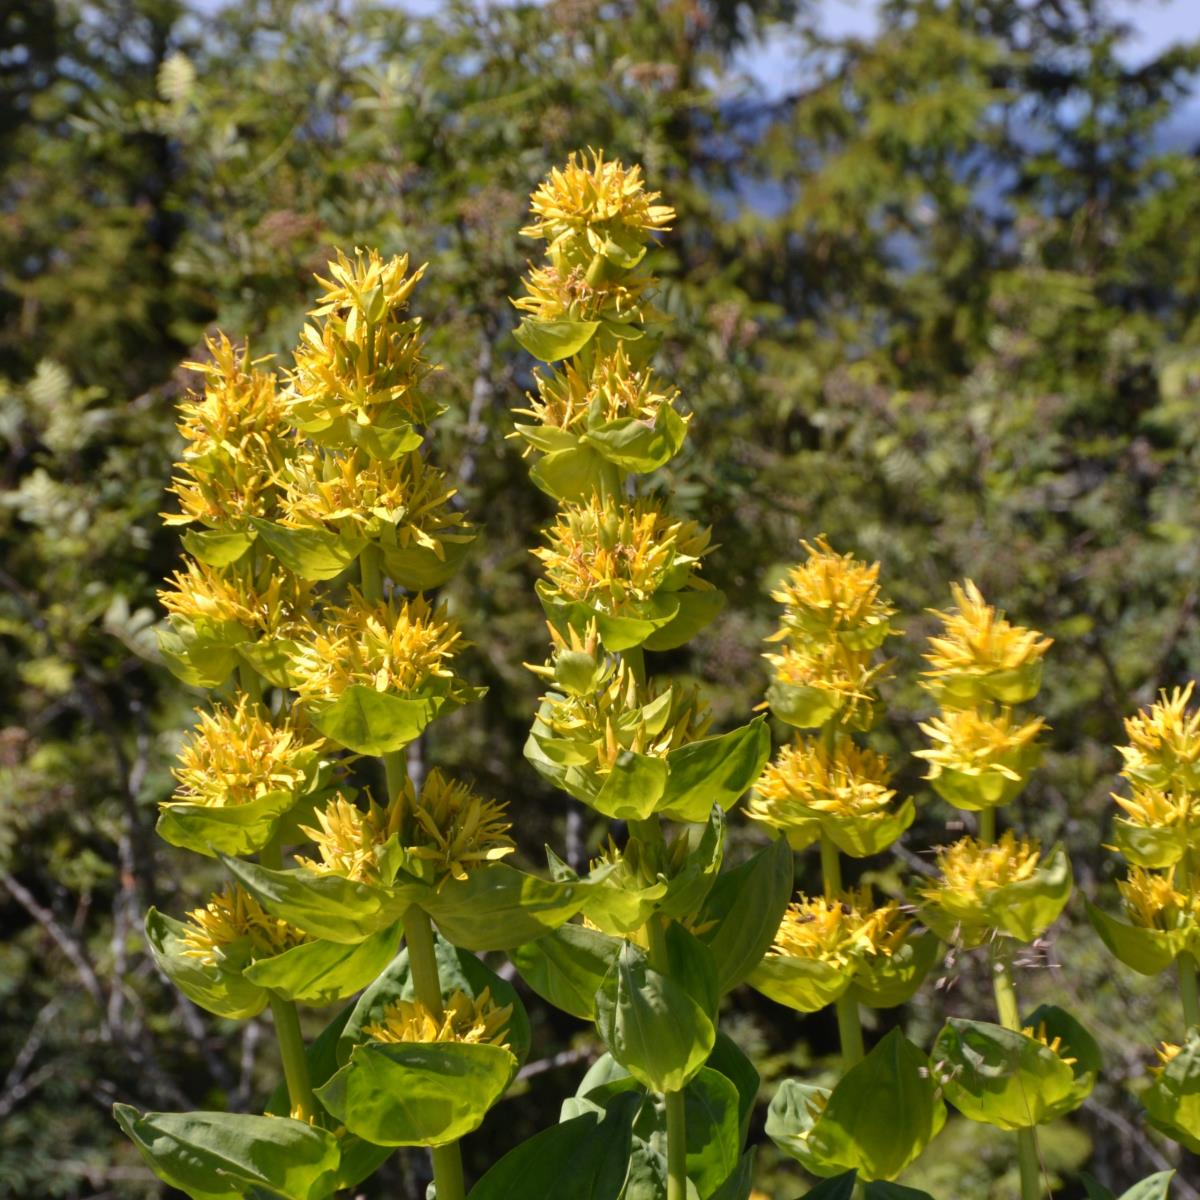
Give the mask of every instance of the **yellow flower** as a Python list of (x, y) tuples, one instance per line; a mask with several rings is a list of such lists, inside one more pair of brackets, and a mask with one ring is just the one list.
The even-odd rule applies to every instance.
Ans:
[(428, 773), (418, 799), (411, 779), (386, 807), (378, 804), (368, 795), (367, 809), (359, 808), (340, 793), (317, 815), (318, 827), (303, 827), (303, 832), (315, 842), (320, 860), (298, 859), (299, 864), (319, 874), (335, 874), (354, 881), (378, 884), (391, 882), (382, 877), (380, 853), (394, 835), (408, 859), (431, 864), (437, 876), (464, 879), (470, 869), (505, 857), (514, 851), (505, 805), (478, 795), (468, 785), (448, 779), (437, 768)]
[(853, 817), (871, 816), (886, 810), (896, 791), (888, 786), (891, 774), (886, 757), (844, 738), (831, 750), (818, 739), (802, 740), (781, 749), (776, 759), (765, 768), (746, 807), (748, 816), (777, 828), (786, 829), (793, 823), (811, 820), (813, 813)]
[(190, 911), (183, 932), (184, 954), (210, 966), (220, 965), (236, 943), (247, 948), (252, 958), (275, 956), (309, 940), (308, 935), (269, 913), (248, 893), (235, 885), (213, 896), (206, 906)]
[(319, 440), (345, 445), (354, 426), (391, 428), (404, 423), (425, 423), (439, 410), (420, 387), (431, 368), (421, 359), (422, 339), (420, 319), (402, 320), (402, 313), (425, 268), (408, 273), (408, 255), (384, 261), (374, 249), (351, 260), (341, 253), (329, 265), (330, 280), (317, 277), (325, 292), (311, 315), (318, 319), (303, 328), (285, 398), (290, 419)]
[(530, 408), (516, 411), (533, 418), (543, 426), (573, 432), (580, 432), (623, 419), (637, 419), (653, 427), (663, 406), (669, 406), (678, 394), (676, 390), (658, 391), (653, 371), (648, 367), (638, 370), (633, 369), (623, 346), (619, 344), (612, 353), (598, 358), (588, 373), (582, 373), (572, 362), (567, 362), (561, 371), (554, 371), (547, 378), (535, 372), (538, 397), (529, 396)]
[(1150, 1067), (1149, 1072), (1156, 1077), (1160, 1076), (1162, 1072), (1182, 1051), (1183, 1047), (1178, 1044), (1164, 1042), (1155, 1050), (1160, 1065)]
[(656, 280), (648, 276), (626, 276), (616, 279), (590, 279), (582, 266), (561, 269), (552, 265), (531, 268), (524, 279), (527, 294), (513, 301), (514, 307), (538, 320), (606, 320), (616, 323), (628, 323), (648, 315), (642, 310), (643, 297)]
[(853, 889), (831, 896), (809, 897), (802, 894), (788, 907), (769, 954), (773, 956), (816, 960), (842, 969), (863, 958), (878, 956), (891, 957), (903, 944), (914, 922), (902, 916), (898, 902), (890, 901), (876, 908), (869, 888)]
[(1191, 828), (1200, 823), (1200, 794), (1187, 791), (1176, 792), (1134, 785), (1131, 795), (1127, 797), (1114, 793), (1111, 797), (1132, 824), (1145, 828), (1160, 829), (1180, 827)]
[(240, 625), (256, 637), (295, 636), (302, 627), (314, 602), (312, 587), (269, 560), (256, 570), (249, 555), (233, 565), (219, 568), (186, 558), (184, 569), (172, 574), (167, 587), (157, 592), (160, 601), (170, 614), (189, 620)]
[(659, 758), (707, 734), (712, 716), (696, 688), (673, 687), (655, 679), (641, 685), (624, 662), (611, 671), (600, 689), (590, 694), (561, 696), (552, 692), (543, 697), (534, 737), (570, 748), (570, 763), (604, 776), (612, 770), (621, 754), (627, 751)]
[(929, 663), (925, 686), (939, 695), (946, 706), (968, 706), (992, 700), (1009, 705), (1030, 699), (1040, 687), (1042, 660), (1053, 641), (1038, 632), (1009, 623), (1001, 612), (988, 605), (974, 583), (968, 580), (964, 585), (952, 584), (955, 611), (935, 613), (945, 626), (943, 636), (930, 638), (925, 660)]
[(1118, 882), (1118, 889), (1131, 922), (1138, 927), (1168, 932), (1195, 922), (1200, 915), (1200, 895), (1187, 895), (1174, 886), (1174, 867), (1160, 873), (1132, 866), (1126, 880)]
[(608, 238), (622, 242), (631, 237), (635, 245), (645, 242), (651, 235), (668, 229), (676, 214), (670, 206), (655, 204), (661, 193), (646, 191), (640, 166), (626, 167), (618, 160), (605, 161), (603, 151), (592, 150), (589, 156), (572, 154), (564, 168), (555, 168), (531, 196), (531, 207), (535, 220), (521, 231), (523, 236), (548, 240), (553, 248), (564, 241), (578, 240), (596, 250)]
[(974, 810), (1006, 804), (1016, 796), (1041, 756), (1035, 740), (1046, 725), (1040, 717), (1020, 723), (1008, 709), (989, 708), (949, 709), (919, 726), (934, 745), (913, 755), (930, 764), (926, 776), (945, 799), (959, 807)]
[(1155, 703), (1124, 722), (1129, 745), (1118, 748), (1124, 760), (1121, 774), (1135, 784), (1149, 787), (1200, 790), (1200, 708), (1188, 709), (1194, 690), (1193, 682), (1167, 693), (1164, 689)]
[(206, 363), (188, 362), (185, 367), (203, 373), (205, 383), (201, 393), (190, 393), (180, 405), (181, 419), (177, 429), (187, 444), (170, 489), (179, 499), (182, 512), (162, 514), (166, 525), (180, 525), (199, 521), (210, 528), (242, 528), (250, 516), (269, 516), (275, 503), (278, 472), (290, 453), (293, 442), (282, 428), (284, 409), (273, 373), (257, 370), (246, 346), (239, 352), (223, 334), (205, 343), (212, 360)]
[(298, 458), (288, 473), (287, 490), (281, 502), (281, 523), (298, 528), (333, 528), (341, 532), (377, 537), (382, 527), (395, 530), (395, 540), (400, 546), (419, 545), (445, 558), (445, 540), (460, 540), (464, 534), (466, 516), (449, 505), (457, 490), (449, 486), (444, 473), (426, 463), (419, 454), (407, 454), (395, 460), (375, 459), (360, 449), (344, 453), (310, 452)]
[(382, 692), (413, 694), (435, 681), (456, 681), (446, 663), (465, 646), (457, 623), (442, 606), (435, 610), (421, 594), (409, 599), (392, 598), (370, 606), (357, 589), (351, 588), (348, 606), (326, 609), (320, 626), (313, 628), (292, 662), (298, 696), (304, 701), (334, 699), (356, 684)]
[(890, 624), (896, 610), (882, 594), (878, 582), (880, 563), (866, 564), (849, 555), (837, 555), (822, 534), (814, 544), (801, 541), (809, 559), (791, 569), (787, 577), (772, 593), (772, 598), (784, 606), (781, 631), (775, 637), (797, 636), (803, 640), (837, 640), (854, 650), (874, 649), (895, 631)]
[(1040, 1043), (1064, 1063), (1069, 1066), (1076, 1064), (1078, 1060), (1064, 1052), (1068, 1049), (1064, 1044), (1061, 1036), (1049, 1038), (1045, 1023), (1041, 1021), (1036, 1029), (1031, 1026), (1024, 1026), (1021, 1031), (1023, 1035)]
[(1033, 878), (1039, 865), (1040, 847), (1036, 840), (1019, 838), (1009, 829), (996, 842), (989, 844), (968, 837), (938, 849), (936, 861), (941, 878), (918, 885), (925, 901), (938, 903), (949, 897), (958, 904), (969, 906), (977, 903), (991, 891)]
[(770, 706), (780, 718), (800, 728), (818, 728), (835, 719), (846, 728), (869, 728), (873, 722), (878, 701), (876, 684), (890, 672), (891, 662), (871, 663), (871, 651), (854, 651), (835, 641), (824, 645), (786, 646), (779, 652), (763, 655), (773, 668), (772, 688), (768, 695)]
[(185, 741), (179, 755), (179, 764), (171, 771), (179, 784), (172, 798), (162, 805), (185, 803), (217, 808), (245, 805), (271, 792), (297, 792), (303, 787), (324, 741), (305, 742), (290, 717), (276, 724), (271, 722), (263, 709), (242, 695), (234, 706), (218, 705), (211, 714), (200, 713), (198, 724)]
[(636, 613), (636, 607), (652, 599), (660, 590), (703, 589), (710, 587), (695, 574), (700, 558), (709, 551), (710, 532), (691, 521), (674, 518), (652, 499), (614, 500), (594, 496), (586, 503), (565, 505), (546, 534), (548, 546), (532, 550), (544, 566), (550, 590), (565, 600), (585, 603), (611, 616)]
[(376, 1042), (422, 1044), (449, 1042), (464, 1044), (491, 1044), (510, 1051), (508, 1029), (512, 1014), (512, 1005), (499, 1006), (492, 1000), (490, 989), (485, 988), (475, 1000), (459, 989), (446, 1000), (443, 1015), (438, 1019), (421, 1001), (400, 999), (388, 1004), (379, 1020), (363, 1027), (364, 1037)]

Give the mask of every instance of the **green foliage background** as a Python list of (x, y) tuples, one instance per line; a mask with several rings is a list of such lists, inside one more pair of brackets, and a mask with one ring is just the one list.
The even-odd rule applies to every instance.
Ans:
[[(883, 743), (903, 761), (928, 704), (915, 685), (919, 646), (950, 579), (968, 575), (1020, 620), (1055, 637), (1044, 693), (1052, 751), (1023, 800), (1025, 826), (1069, 842), (1082, 892), (1104, 893), (1114, 867), (1105, 840), (1121, 717), (1197, 671), (1200, 550), (1200, 162), (1192, 152), (1159, 150), (1155, 132), (1186, 97), (1200, 65), (1196, 44), (1132, 66), (1128, 33), (1098, 0), (887, 0), (877, 38), (827, 40), (804, 0), (560, 0), (534, 5), (446, 3), (424, 18), (365, 0), (248, 0), (214, 12), (165, 0), (9, 0), (0, 26), (0, 672), (0, 1196), (159, 1197), (107, 1113), (116, 1098), (147, 1108), (256, 1107), (275, 1080), (274, 1049), (256, 1021), (236, 1030), (197, 1012), (156, 975), (139, 933), (147, 904), (178, 913), (214, 881), (151, 834), (174, 749), (196, 701), (154, 661), (155, 588), (177, 551), (158, 519), (175, 450), (173, 403), (190, 380), (180, 365), (215, 325), (269, 353), (290, 343), (330, 247), (365, 244), (433, 263), (418, 298), (449, 407), (437, 449), (488, 537), (452, 590), (475, 646), (467, 673), (491, 692), (420, 748), (429, 762), (469, 768), (484, 789), (511, 798), (521, 848), (532, 862), (547, 839), (581, 861), (593, 847), (589, 821), (551, 796), (519, 755), (537, 692), (521, 662), (540, 658), (543, 634), (527, 547), (548, 510), (506, 433), (529, 378), (509, 303), (531, 250), (518, 236), (529, 189), (570, 150), (590, 144), (639, 162), (681, 215), (654, 263), (673, 322), (661, 365), (696, 415), (688, 450), (668, 481), (678, 507), (716, 527), (708, 575), (731, 596), (730, 608), (679, 666), (707, 679), (722, 724), (744, 721), (763, 692), (760, 642), (773, 616), (766, 585), (804, 537), (825, 531), (837, 547), (880, 559), (907, 628)], [(1086, 925), (1079, 898), (1027, 970), (1026, 1000), (1063, 999), (1100, 1036), (1106, 1080), (1079, 1114), (1044, 1137), (1045, 1156), (1075, 1198), (1081, 1162), (1116, 1190), (1175, 1161), (1173, 1147), (1141, 1133), (1129, 1087), (1177, 1022), (1172, 999), (1112, 963)], [(571, 1022), (534, 1007), (538, 1070), (466, 1146), (474, 1172), (555, 1115), (591, 1050)], [(835, 1041), (830, 1018), (803, 1020), (744, 990), (725, 1023), (772, 1079), (796, 1067), (819, 1072)], [(954, 1120), (906, 1183), (963, 1200), (1011, 1195), (1010, 1146)], [(946, 1013), (980, 1015), (989, 984), (970, 956), (948, 964), (900, 1019), (926, 1044)], [(900, 783), (927, 802), (901, 853), (913, 872), (954, 821), (909, 764)], [(423, 1196), (422, 1158), (399, 1155), (370, 1195)], [(747, 69), (765, 40), (789, 48), (785, 85), (767, 93)], [(790, 1200), (804, 1180), (763, 1149), (767, 1195)], [(1200, 1169), (1182, 1163), (1174, 1195), (1200, 1197)], [(901, 885), (890, 868), (873, 879), (884, 892)]]

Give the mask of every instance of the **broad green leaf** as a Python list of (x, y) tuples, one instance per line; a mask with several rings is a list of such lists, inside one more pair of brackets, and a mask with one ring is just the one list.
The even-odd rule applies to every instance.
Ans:
[(943, 1126), (947, 1114), (930, 1071), (929, 1058), (897, 1030), (893, 1030), (838, 1081), (810, 1136), (810, 1147), (825, 1162), (855, 1169), (863, 1180), (892, 1180), (914, 1161)]
[(519, 345), (541, 362), (553, 363), (572, 356), (579, 352), (592, 338), (599, 326), (599, 322), (570, 320), (541, 320), (526, 316), (514, 331), (513, 336)]
[(1116, 1200), (1114, 1193), (1102, 1185), (1089, 1174), (1085, 1172), (1080, 1175), (1089, 1200)]
[(425, 889), (417, 888), (385, 890), (330, 874), (322, 875), (305, 868), (275, 870), (239, 859), (220, 856), (229, 874), (271, 912), (316, 937), (335, 942), (357, 943), (393, 924), (403, 913), (412, 897)]
[(729, 1079), (737, 1088), (739, 1099), (739, 1122), (743, 1142), (747, 1135), (751, 1116), (755, 1106), (761, 1081), (758, 1071), (744, 1052), (728, 1035), (718, 1031), (713, 1050), (706, 1065)]
[(715, 619), (724, 608), (726, 600), (724, 593), (715, 589), (693, 590), (676, 593), (677, 606), (669, 621), (663, 623), (643, 642), (647, 650), (660, 651), (674, 649), (685, 644)]
[(256, 641), (240, 643), (237, 649), (238, 657), (272, 686), (281, 687), (293, 687), (295, 680), (293, 664), (300, 645), (296, 640), (277, 637), (269, 637)]
[(717, 971), (719, 989), (723, 994), (747, 980), (774, 940), (792, 894), (794, 873), (793, 856), (785, 840), (776, 839), (739, 867), (718, 875), (703, 904), (697, 924), (701, 938), (712, 952)]
[(1167, 1170), (1148, 1177), (1135, 1184), (1122, 1195), (1118, 1200), (1167, 1200), (1169, 1193), (1170, 1183), (1175, 1174), (1175, 1170)]
[(580, 502), (599, 492), (605, 487), (614, 492), (620, 491), (621, 472), (592, 448), (577, 443), (567, 448), (554, 450), (546, 454), (530, 468), (530, 478), (538, 488), (560, 502)]
[(231, 645), (201, 642), (187, 637), (181, 630), (187, 624), (177, 619), (156, 629), (156, 637), (159, 653), (173, 675), (188, 686), (206, 689), (216, 688), (223, 685), (237, 665), (238, 655)]
[(145, 917), (145, 934), (153, 956), (159, 967), (188, 998), (208, 1012), (231, 1019), (246, 1019), (257, 1015), (267, 1005), (268, 997), (264, 990), (244, 977), (241, 964), (209, 965), (185, 953), (183, 938), (184, 925), (151, 907)]
[(331, 741), (358, 754), (380, 756), (402, 749), (417, 738), (439, 711), (443, 702), (441, 697), (428, 696), (412, 697), (377, 691), (360, 685), (351, 685), (335, 700), (312, 702), (305, 707), (313, 725)]
[(940, 944), (934, 933), (926, 932), (909, 938), (893, 954), (874, 956), (858, 961), (852, 976), (851, 991), (859, 1003), (876, 1008), (889, 1008), (908, 1002), (938, 959)]
[(388, 461), (394, 461), (403, 455), (420, 449), (424, 440), (423, 436), (411, 423), (402, 421), (390, 426), (376, 423), (364, 426), (351, 421), (344, 426), (350, 442), (368, 452), (372, 458)]
[(1194, 1154), (1200, 1154), (1200, 1031), (1192, 1029), (1176, 1055), (1160, 1069), (1151, 1085), (1142, 1092), (1140, 1097), (1146, 1110), (1148, 1123), (1174, 1140)]
[(915, 805), (911, 798), (906, 798), (894, 808), (869, 816), (861, 816), (833, 814), (821, 814), (818, 824), (840, 850), (852, 858), (863, 858), (878, 854), (893, 844), (911, 825), (915, 817)]
[(181, 535), (181, 541), (186, 551), (201, 562), (218, 568), (230, 565), (241, 558), (253, 543), (254, 535), (251, 531), (206, 530), (188, 530)]
[(769, 1105), (765, 1126), (766, 1135), (783, 1151), (800, 1162), (809, 1173), (819, 1177), (841, 1175), (842, 1167), (835, 1163), (827, 1163), (810, 1147), (810, 1139), (816, 1122), (830, 1095), (829, 1089), (791, 1079), (783, 1079)]
[(856, 1181), (856, 1176), (854, 1171), (825, 1180), (804, 1194), (803, 1200), (852, 1200)]
[(335, 1186), (340, 1151), (333, 1133), (287, 1118), (213, 1112), (139, 1114), (131, 1105), (116, 1104), (113, 1109), (116, 1120), (158, 1178), (198, 1200), (239, 1198), (258, 1189), (287, 1200), (324, 1200)]
[(354, 945), (320, 940), (294, 947), (277, 956), (258, 960), (246, 968), (244, 976), (248, 981), (278, 993), (286, 999), (318, 1006), (328, 1005), (355, 993), (374, 980), (393, 958), (400, 940), (400, 927), (398, 923)]
[(866, 1185), (865, 1194), (866, 1200), (935, 1200), (932, 1196), (921, 1190), (905, 1187), (892, 1182), (884, 1181), (876, 1181)]
[(465, 880), (450, 879), (421, 897), (420, 902), (445, 937), (454, 944), (472, 951), (506, 950), (536, 939), (567, 921), (580, 910), (590, 886), (583, 882), (557, 882), (544, 880), (502, 863), (493, 863), (471, 871)]
[(718, 991), (715, 964), (709, 948), (680, 923), (669, 922), (662, 942), (665, 952), (665, 973), (696, 1002), (715, 1025), (720, 996)]
[(715, 1026), (703, 1009), (678, 983), (650, 968), (645, 954), (631, 943), (626, 943), (596, 996), (596, 1025), (612, 1056), (646, 1087), (657, 1092), (680, 1090), (703, 1065), (714, 1045)]
[(668, 767), (666, 760), (626, 750), (621, 752), (599, 791), (588, 803), (603, 815), (620, 820), (642, 820), (654, 813), (667, 787)]
[(571, 1200), (619, 1200), (625, 1183), (630, 1149), (632, 1124), (641, 1100), (636, 1094), (617, 1097), (604, 1112), (589, 1112), (535, 1134), (499, 1160), (470, 1191), (469, 1200), (560, 1200), (564, 1195), (564, 1182), (569, 1180)]
[(414, 543), (407, 547), (383, 545), (383, 569), (387, 576), (400, 586), (411, 592), (427, 591), (441, 586), (455, 576), (461, 568), (475, 540), (474, 536), (456, 536), (444, 535), (442, 539), (443, 554), (439, 557), (432, 549)]
[(281, 817), (297, 802), (297, 794), (287, 791), (268, 792), (245, 804), (220, 807), (181, 803), (171, 803), (161, 807), (155, 831), (168, 843), (210, 857), (222, 853), (234, 856), (242, 856), (258, 852), (272, 839)]
[(1098, 908), (1089, 901), (1085, 901), (1088, 919), (1102, 940), (1115, 957), (1135, 971), (1148, 976), (1157, 975), (1169, 967), (1186, 944), (1186, 933), (1182, 931), (1164, 931), (1135, 926), (1108, 914)]
[(669, 775), (656, 811), (671, 819), (693, 822), (706, 822), (714, 803), (727, 812), (757, 779), (770, 753), (770, 735), (762, 716), (748, 725), (719, 736), (700, 740), (671, 752), (667, 759)]
[(595, 995), (620, 951), (620, 941), (600, 931), (577, 924), (565, 924), (552, 933), (509, 951), (509, 957), (528, 986), (541, 997), (559, 1009), (585, 1020), (595, 1020)]
[(753, 988), (771, 999), (796, 1011), (807, 1013), (819, 1011), (832, 1003), (850, 987), (854, 970), (854, 963), (848, 963), (842, 966), (816, 959), (806, 959), (770, 954), (762, 958), (749, 975), (748, 982)]
[[(1091, 1039), (1061, 1010), (1040, 1009), (1038, 1019), (1045, 1019), (1048, 1037), (1063, 1035), (1062, 1057), (1036, 1038), (989, 1023), (951, 1018), (934, 1043), (933, 1058), (942, 1067), (945, 1096), (965, 1117), (1008, 1130), (1032, 1126), (1066, 1114), (1079, 1106), (1093, 1088), (1098, 1054)], [(1079, 1058), (1074, 1065), (1066, 1063), (1063, 1056)], [(1079, 1042), (1079, 1055), (1072, 1045), (1072, 1040)]]
[(507, 1050), (493, 1044), (448, 1042), (430, 1043), (365, 1043), (354, 1046), (348, 1063), (315, 1092), (327, 1109), (355, 1134), (377, 1145), (442, 1145), (459, 1138), (477, 1128), (490, 1108), (500, 1099), (516, 1071), (516, 1058)]
[(1117, 849), (1134, 865), (1154, 869), (1166, 868), (1179, 862), (1189, 847), (1189, 841), (1186, 830), (1143, 826), (1119, 817), (1113, 821), (1113, 840)]
[(738, 1165), (716, 1192), (712, 1194), (711, 1200), (748, 1200), (753, 1190), (754, 1174), (755, 1148), (751, 1147), (740, 1159)]
[(624, 471), (640, 475), (649, 474), (666, 464), (678, 451), (685, 440), (687, 429), (686, 423), (669, 404), (661, 405), (653, 425), (637, 417), (627, 417), (591, 428), (584, 434), (584, 440), (606, 459)]
[(702, 1198), (715, 1193), (738, 1167), (741, 1155), (740, 1109), (738, 1092), (733, 1082), (715, 1070), (704, 1066), (684, 1089), (687, 1148), (687, 1175)]
[(364, 539), (348, 539), (337, 533), (327, 530), (290, 528), (259, 518), (252, 518), (252, 523), (262, 542), (285, 567), (301, 578), (310, 581), (328, 580), (337, 577), (354, 562), (365, 543)]

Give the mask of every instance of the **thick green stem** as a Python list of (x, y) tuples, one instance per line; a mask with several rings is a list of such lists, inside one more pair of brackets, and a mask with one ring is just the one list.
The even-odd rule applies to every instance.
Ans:
[(269, 1000), (292, 1112), (299, 1120), (308, 1121), (315, 1117), (318, 1111), (310, 1080), (306, 1056), (306, 1049), (295, 1004), (271, 991)]
[(370, 542), (360, 551), (359, 560), (362, 593), (365, 601), (372, 605), (379, 603), (382, 598), (382, 578), (379, 547)]
[(833, 898), (842, 888), (842, 883), (839, 851), (834, 843), (823, 832), (820, 842), (820, 857), (822, 872), (824, 892), (826, 898)]
[(687, 1153), (685, 1117), (685, 1098), (682, 1090), (664, 1094), (666, 1121), (667, 1143), (667, 1200), (687, 1200)]
[[(404, 929), (409, 961), (409, 968), (417, 1000), (440, 1021), (444, 1012), (442, 993), (431, 922), (425, 911), (414, 905), (407, 910), (404, 919)], [(431, 1155), (438, 1200), (465, 1200), (466, 1194), (459, 1142), (455, 1141), (443, 1146), (431, 1147)]]
[(994, 843), (996, 839), (996, 810), (992, 808), (983, 808), (978, 815), (978, 837), (980, 842), (987, 845)]
[[(1191, 953), (1186, 951), (1178, 955), (1176, 963), (1178, 973), (1180, 994), (1186, 1030), (1190, 1030), (1200, 1025), (1200, 992), (1197, 981), (1197, 960)], [(1190, 865), (1185, 854), (1175, 869), (1175, 881), (1180, 891), (1188, 894), (1191, 884), (1191, 876)]]
[[(1001, 1024), (1011, 1030), (1020, 1031), (1022, 1027), (1018, 1001), (1012, 971), (1012, 949), (1007, 939), (1000, 938), (995, 944), (993, 956), (993, 986), (998, 1016)], [(1036, 1127), (1031, 1126), (1017, 1130), (1018, 1157), (1022, 1200), (1038, 1200), (1042, 1195)]]

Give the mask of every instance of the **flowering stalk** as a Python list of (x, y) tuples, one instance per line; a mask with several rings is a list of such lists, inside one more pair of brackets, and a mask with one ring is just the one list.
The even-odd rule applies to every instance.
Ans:
[[(997, 841), (997, 812), (1020, 792), (1041, 755), (1035, 738), (1045, 725), (1039, 717), (1020, 724), (1014, 706), (1033, 698), (1040, 686), (1043, 656), (1052, 642), (1035, 631), (1013, 625), (988, 604), (972, 582), (952, 588), (957, 608), (937, 615), (943, 623), (943, 634), (930, 639), (924, 685), (941, 703), (942, 713), (921, 726), (934, 745), (916, 754), (930, 765), (926, 776), (937, 792), (952, 805), (977, 813), (978, 835), (939, 852), (940, 881), (923, 889), (929, 922), (968, 946), (988, 942), (997, 1015), (1003, 1028), (1022, 1035), (1023, 1027), (1013, 973), (1014, 939), (1032, 940), (1064, 905), (1070, 887), (1046, 887), (1044, 911), (1023, 916), (1012, 909), (1002, 913), (1004, 899), (1037, 882), (1041, 867), (1037, 843), (1018, 841), (1010, 831)], [(1036, 1124), (1032, 1120), (1016, 1129), (1022, 1200), (1037, 1200), (1041, 1186)]]

